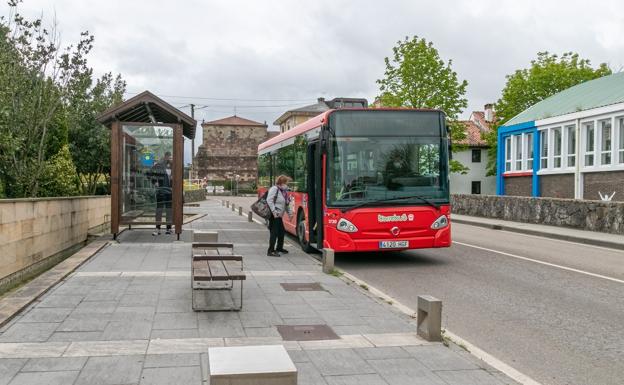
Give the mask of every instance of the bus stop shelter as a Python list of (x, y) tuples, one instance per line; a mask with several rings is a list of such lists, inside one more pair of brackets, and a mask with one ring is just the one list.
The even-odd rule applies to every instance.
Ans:
[(96, 120), (111, 129), (111, 231), (116, 240), (120, 226), (146, 225), (161, 226), (163, 231), (172, 226), (178, 240), (182, 231), (183, 217), (183, 197), (184, 137), (194, 139), (197, 121), (148, 91), (145, 91), (103, 112)]

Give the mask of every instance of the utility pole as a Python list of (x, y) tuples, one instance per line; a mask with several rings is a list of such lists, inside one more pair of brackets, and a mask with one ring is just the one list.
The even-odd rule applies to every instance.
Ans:
[[(191, 182), (193, 178), (194, 166), (195, 147), (194, 146), (194, 136), (192, 140), (191, 138), (191, 146), (192, 144), (191, 152), (192, 156), (190, 169), (189, 172), (189, 182)], [(191, 112), (191, 116), (194, 120), (195, 105), (194, 104), (190, 104)]]

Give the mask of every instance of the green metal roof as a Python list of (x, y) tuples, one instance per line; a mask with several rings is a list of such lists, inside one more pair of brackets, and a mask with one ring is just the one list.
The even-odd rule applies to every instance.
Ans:
[(535, 104), (514, 117), (504, 125), (509, 126), (530, 121), (534, 121), (586, 110), (618, 103), (624, 102), (624, 71), (582, 83), (567, 89), (549, 97)]

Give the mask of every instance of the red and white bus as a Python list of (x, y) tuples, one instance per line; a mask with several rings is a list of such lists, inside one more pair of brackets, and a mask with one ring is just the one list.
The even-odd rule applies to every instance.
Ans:
[(284, 217), (285, 230), (296, 236), (304, 250), (330, 248), (337, 252), (372, 251), (443, 247), (451, 246), (449, 191), (449, 141), (444, 112), (437, 110), (396, 109), (340, 109), (327, 111), (259, 145), (258, 150), (258, 194), (262, 195), (272, 184), (277, 176), (283, 174), (292, 178), (291, 189), (293, 215)]

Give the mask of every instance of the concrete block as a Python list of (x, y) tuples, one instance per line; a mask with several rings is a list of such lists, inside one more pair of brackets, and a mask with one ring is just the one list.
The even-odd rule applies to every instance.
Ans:
[(253, 222), (253, 212), (251, 211), (249, 211), (247, 217), (248, 215), (248, 222)]
[(334, 250), (332, 249), (324, 248), (322, 251), (322, 268), (323, 272), (328, 274), (332, 272), (334, 268)]
[(193, 242), (199, 243), (200, 242), (218, 242), (218, 232), (216, 231), (194, 230), (193, 235)]
[(239, 216), (242, 216), (243, 215), (243, 211), (242, 206), (239, 206), (238, 209)]
[(209, 348), (209, 361), (210, 385), (229, 385), (233, 384), (242, 385), (297, 385), (297, 370), (286, 350), (282, 345), (259, 345), (261, 346), (219, 347)]
[(227, 199), (226, 201), (226, 207), (229, 208), (230, 207), (230, 203)]
[(428, 295), (418, 296), (417, 325), (417, 334), (428, 341), (442, 341), (441, 332), (441, 320), (442, 304), (441, 300)]
[(7, 224), (15, 221), (15, 203), (13, 202), (0, 202), (0, 223), (5, 224)]
[(235, 206), (233, 202), (231, 205), (231, 209), (233, 213), (235, 210)]

